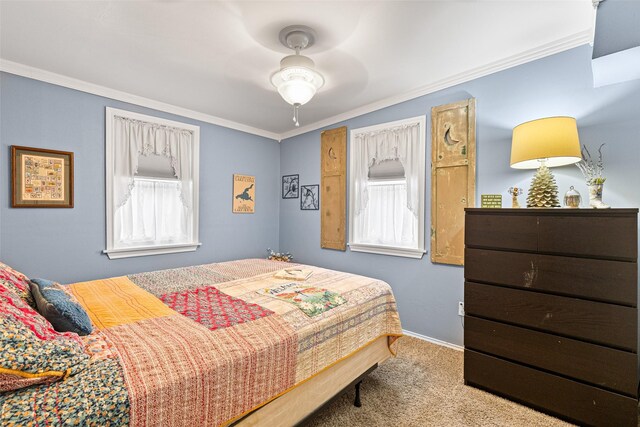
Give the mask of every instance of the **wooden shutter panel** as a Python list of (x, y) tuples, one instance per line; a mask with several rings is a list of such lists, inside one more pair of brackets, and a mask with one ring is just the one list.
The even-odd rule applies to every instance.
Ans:
[(431, 262), (459, 265), (464, 265), (464, 208), (475, 206), (475, 183), (476, 155), (475, 132), (475, 98), (432, 108), (432, 168), (431, 179), (432, 183), (431, 198)]
[(320, 205), (321, 219), (321, 247), (329, 249), (346, 250), (346, 131), (346, 127), (335, 128), (321, 132), (321, 201)]

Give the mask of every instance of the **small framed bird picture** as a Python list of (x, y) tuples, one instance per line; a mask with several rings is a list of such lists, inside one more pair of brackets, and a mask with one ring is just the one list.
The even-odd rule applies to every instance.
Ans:
[(319, 185), (302, 185), (301, 188), (301, 192), (300, 196), (301, 202), (301, 210), (319, 210)]
[(234, 174), (233, 177), (233, 196), (232, 209), (233, 213), (254, 213), (255, 209), (255, 177), (253, 176)]
[(282, 199), (297, 199), (299, 196), (299, 175), (295, 174), (296, 175), (284, 175), (282, 178)]

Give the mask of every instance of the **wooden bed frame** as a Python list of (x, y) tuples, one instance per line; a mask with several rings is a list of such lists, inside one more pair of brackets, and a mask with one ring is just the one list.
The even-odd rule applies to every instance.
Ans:
[(313, 377), (240, 419), (229, 424), (235, 427), (243, 427), (268, 425), (272, 427), (289, 427), (300, 423), (331, 400), (335, 396), (351, 385), (356, 384), (356, 406), (359, 406), (359, 382), (380, 363), (388, 359), (392, 354), (389, 349), (387, 335), (377, 339), (350, 356), (325, 369)]

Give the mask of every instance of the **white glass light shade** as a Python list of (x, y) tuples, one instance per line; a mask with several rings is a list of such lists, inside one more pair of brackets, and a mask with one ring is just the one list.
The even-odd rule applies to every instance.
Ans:
[(303, 105), (313, 98), (316, 92), (316, 87), (304, 79), (293, 79), (289, 80), (283, 81), (277, 87), (278, 92), (286, 102), (292, 105), (296, 104)]
[(275, 72), (271, 77), (271, 82), (277, 89), (279, 93), (286, 102), (292, 105), (298, 104), (303, 105), (310, 101), (316, 93), (318, 89), (324, 85), (324, 77), (313, 69), (314, 63), (310, 58), (300, 55), (292, 55), (284, 58), (281, 62), (281, 69)]

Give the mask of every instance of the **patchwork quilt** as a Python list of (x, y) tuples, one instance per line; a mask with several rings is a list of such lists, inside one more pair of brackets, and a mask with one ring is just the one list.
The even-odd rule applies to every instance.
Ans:
[(291, 282), (274, 278), (274, 272), (296, 264), (256, 259), (251, 259), (167, 270), (73, 284), (68, 288), (87, 311), (95, 328), (94, 333), (81, 338), (91, 359), (86, 369), (52, 384), (33, 386), (0, 394), (0, 425), (38, 426), (71, 425), (109, 426), (168, 426), (225, 425), (259, 407), (382, 336), (387, 336), (390, 346), (402, 333), (395, 300), (388, 284), (371, 278), (309, 266), (314, 273), (306, 282), (297, 282), (286, 298), (271, 295), (264, 289), (276, 289)]

